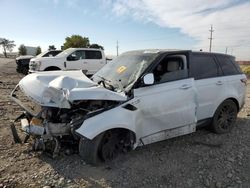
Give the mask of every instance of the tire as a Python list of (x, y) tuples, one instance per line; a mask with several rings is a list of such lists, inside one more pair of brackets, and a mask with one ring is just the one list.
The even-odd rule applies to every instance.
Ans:
[(92, 140), (81, 138), (79, 142), (79, 154), (86, 163), (89, 164), (95, 165), (101, 162), (100, 158), (98, 154), (98, 149), (102, 139), (103, 135), (103, 133), (97, 136)]
[(102, 162), (109, 162), (115, 159), (120, 153), (124, 153), (129, 151), (132, 149), (131, 144), (132, 146), (129, 132), (116, 129), (118, 130), (110, 130), (103, 133), (97, 136), (92, 140), (84, 139), (81, 138), (79, 144), (79, 153), (80, 155), (86, 163), (94, 165), (98, 164)]
[(235, 124), (237, 117), (237, 115), (238, 111), (237, 106), (234, 101), (230, 100), (225, 100), (217, 109), (213, 117), (212, 122), (212, 129), (215, 133), (220, 134), (222, 134), (230, 132)]

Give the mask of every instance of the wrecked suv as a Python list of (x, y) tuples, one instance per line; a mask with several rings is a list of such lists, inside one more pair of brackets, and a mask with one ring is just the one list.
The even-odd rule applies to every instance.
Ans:
[[(198, 125), (208, 124), (215, 133), (225, 133), (230, 131), (235, 123), (237, 114), (244, 105), (246, 85), (246, 76), (242, 73), (233, 56), (223, 54), (187, 51), (152, 50), (142, 50), (124, 53), (105, 66), (89, 79), (80, 71), (48, 72), (34, 73), (23, 78), (16, 87), (11, 94), (12, 99), (20, 105), (26, 112), (17, 119), (21, 119), (21, 128), (29, 136), (34, 137), (34, 148), (46, 149), (48, 147), (52, 148), (53, 154), (57, 155), (60, 150), (61, 143), (66, 141), (75, 143), (78, 147), (79, 153), (86, 162), (93, 164), (102, 161), (109, 161), (113, 159), (120, 153), (125, 152), (140, 146), (174, 137), (191, 133), (195, 131)], [(17, 135), (14, 129), (12, 125), (13, 134)]]

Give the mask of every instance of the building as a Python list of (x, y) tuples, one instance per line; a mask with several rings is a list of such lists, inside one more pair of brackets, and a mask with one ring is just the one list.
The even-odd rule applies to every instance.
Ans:
[(27, 51), (27, 55), (31, 55), (36, 56), (36, 51), (37, 47), (25, 46)]

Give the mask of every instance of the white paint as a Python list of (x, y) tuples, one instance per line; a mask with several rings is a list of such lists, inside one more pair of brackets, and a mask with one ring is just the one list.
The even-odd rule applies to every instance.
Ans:
[(128, 99), (123, 93), (119, 93), (108, 90), (100, 86), (91, 80), (82, 73), (82, 71), (52, 71), (50, 72), (42, 72), (30, 74), (23, 78), (19, 83), (20, 88), (31, 98), (40, 105), (45, 106), (65, 108), (70, 108), (70, 102), (77, 100), (103, 100), (124, 101)]
[[(61, 70), (78, 70), (83, 69), (81, 70), (85, 70), (88, 72), (85, 74), (91, 75), (98, 71), (101, 68), (106, 64), (106, 58), (104, 53), (103, 50), (91, 48), (70, 48), (53, 57), (37, 57), (33, 58), (30, 60), (29, 71), (31, 72), (44, 71), (46, 68), (51, 67), (56, 67), (60, 69)], [(82, 57), (78, 60), (69, 60), (68, 58), (69, 56), (77, 51), (81, 51), (85, 52), (86, 51), (91, 51), (89, 50), (99, 52), (103, 55), (101, 59), (87, 59), (84, 57)]]

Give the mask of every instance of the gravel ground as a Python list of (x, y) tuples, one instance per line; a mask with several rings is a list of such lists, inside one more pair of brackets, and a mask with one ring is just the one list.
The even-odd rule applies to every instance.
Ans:
[(86, 165), (77, 154), (69, 155), (62, 154), (58, 159), (52, 159), (45, 154), (40, 152), (32, 152), (30, 143), (24, 144), (14, 144), (12, 138), (9, 127), (10, 121), (23, 112), (22, 109), (9, 99), (9, 93), (23, 76), (15, 72), (15, 63), (13, 60), (0, 58), (0, 134), (0, 188), (7, 187), (15, 187), (19, 188), (28, 187), (40, 187), (44, 188), (57, 187), (146, 187), (212, 187), (220, 188), (223, 187), (250, 187), (250, 121), (247, 114), (250, 113), (250, 93), (248, 92), (246, 104), (244, 108), (239, 114), (236, 126), (231, 133), (222, 135), (216, 135), (204, 129), (199, 130), (195, 133), (142, 147), (125, 155), (120, 156), (117, 160), (109, 164), (104, 164), (97, 167)]

